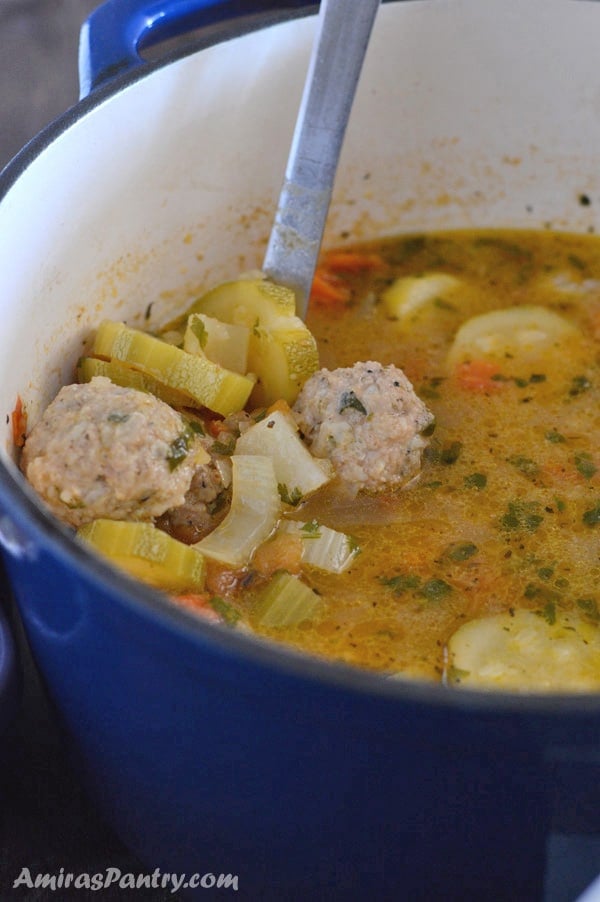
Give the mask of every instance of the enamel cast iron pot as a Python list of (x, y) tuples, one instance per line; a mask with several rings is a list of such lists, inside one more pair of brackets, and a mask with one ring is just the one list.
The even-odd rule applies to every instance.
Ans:
[[(537, 900), (542, 894), (544, 851), (551, 828), (560, 822), (561, 780), (572, 771), (586, 774), (571, 796), (573, 810), (583, 810), (600, 768), (600, 696), (546, 697), (489, 694), (396, 680), (309, 658), (202, 621), (89, 555), (41, 508), (16, 467), (7, 423), (0, 461), (0, 541), (21, 618), (84, 781), (108, 822), (148, 867), (179, 874), (237, 874), (239, 899), (276, 899)], [(84, 340), (104, 316), (152, 326), (165, 321), (201, 288), (260, 266), (283, 175), (314, 32), (315, 9), (259, 10), (235, 19), (245, 4), (174, 0), (109, 0), (83, 28), (80, 61), (82, 100), (26, 147), (0, 175), (0, 404), (7, 420), (20, 394), (32, 424), (71, 374)], [(587, 0), (413, 0), (384, 3), (378, 14), (338, 173), (325, 243), (425, 229), (493, 225), (592, 230), (600, 225), (600, 5)], [(189, 45), (171, 44), (164, 58), (141, 61), (136, 48), (192, 27)]]

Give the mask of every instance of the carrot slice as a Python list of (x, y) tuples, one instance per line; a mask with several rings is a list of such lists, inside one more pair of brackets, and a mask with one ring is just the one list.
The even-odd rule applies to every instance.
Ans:
[(384, 262), (380, 255), (373, 253), (369, 253), (347, 250), (349, 251), (331, 251), (325, 255), (324, 266), (329, 270), (335, 272), (339, 271), (353, 273), (382, 268)]
[(318, 267), (313, 280), (310, 299), (314, 302), (333, 306), (347, 304), (350, 298), (350, 291), (348, 287), (344, 285), (342, 281)]
[(496, 364), (490, 361), (485, 360), (464, 361), (457, 366), (455, 371), (456, 377), (461, 387), (467, 390), (484, 393), (497, 391), (502, 387), (503, 383), (501, 376), (501, 372)]
[(16, 447), (20, 448), (24, 446), (26, 438), (27, 428), (27, 415), (24, 409), (21, 397), (17, 396), (15, 407), (11, 415), (11, 424), (13, 441)]

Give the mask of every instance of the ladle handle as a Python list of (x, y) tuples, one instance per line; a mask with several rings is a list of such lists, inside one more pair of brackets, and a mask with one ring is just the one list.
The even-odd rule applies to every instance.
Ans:
[(317, 21), (317, 32), (278, 206), (263, 265), (264, 273), (274, 281), (286, 285), (295, 291), (298, 316), (305, 316), (309, 296), (328, 211), (341, 148), (365, 54), (380, 0), (322, 0)]

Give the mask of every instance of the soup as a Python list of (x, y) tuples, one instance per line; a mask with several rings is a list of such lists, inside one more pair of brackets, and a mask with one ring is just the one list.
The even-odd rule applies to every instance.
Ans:
[[(23, 470), (53, 511), (97, 551), (201, 615), (307, 652), (394, 676), (444, 681), (449, 687), (595, 691), (600, 685), (600, 454), (597, 447), (600, 391), (600, 243), (594, 236), (494, 230), (404, 236), (327, 252), (318, 267), (306, 327), (294, 318), (284, 295), (246, 302), (247, 281), (211, 291), (149, 344), (122, 324), (102, 323), (78, 369), (78, 397), (65, 397), (25, 439)], [(112, 453), (122, 440), (120, 499), (108, 512), (101, 506), (108, 473), (94, 455)], [(177, 363), (182, 353), (198, 361), (201, 392), (194, 396)], [(97, 406), (79, 390), (105, 384), (108, 378), (123, 394)], [(72, 475), (79, 465), (93, 474), (84, 498)], [(60, 432), (62, 472), (45, 468), (56, 442)], [(152, 483), (157, 454), (172, 476), (166, 491), (162, 475)], [(90, 416), (106, 425), (89, 439)], [(22, 413), (16, 415), (17, 441), (26, 430)], [(139, 500), (140, 467), (150, 487)], [(146, 415), (143, 442), (134, 424)]]

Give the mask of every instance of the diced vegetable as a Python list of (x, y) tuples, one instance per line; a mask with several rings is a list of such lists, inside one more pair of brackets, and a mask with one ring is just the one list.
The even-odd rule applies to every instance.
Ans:
[(244, 375), (248, 369), (248, 353), (250, 330), (246, 325), (239, 325), (222, 322), (212, 317), (199, 313), (189, 315), (182, 348), (189, 353), (203, 356), (225, 368)]
[(203, 590), (205, 578), (205, 560), (197, 550), (176, 540), (149, 523), (97, 519), (79, 528), (77, 535), (116, 565), (135, 577), (157, 588), (174, 593), (193, 590), (198, 591)]
[(346, 570), (360, 551), (359, 547), (352, 537), (323, 525), (314, 520), (305, 523), (289, 520), (282, 520), (279, 527), (280, 530), (300, 538), (302, 542), (303, 552), (302, 556), (303, 562), (315, 567), (331, 573), (340, 573)]
[(312, 618), (320, 605), (321, 601), (317, 594), (297, 577), (289, 573), (283, 571), (276, 574), (263, 591), (256, 603), (253, 613), (253, 618), (259, 626), (271, 628), (289, 627), (297, 625)]
[(313, 457), (301, 440), (295, 422), (290, 414), (275, 410), (243, 433), (237, 441), (235, 454), (257, 454), (270, 456), (272, 460), (278, 485), (284, 487), (288, 495), (300, 498), (311, 493), (332, 479), (332, 470), (330, 462)]
[(189, 404), (189, 399), (184, 393), (171, 389), (152, 376), (114, 359), (108, 361), (90, 357), (84, 357), (79, 360), (77, 366), (77, 380), (81, 383), (89, 382), (96, 376), (108, 377), (114, 384), (127, 388), (131, 388), (149, 393), (176, 408), (180, 408)]
[(598, 626), (572, 613), (559, 612), (553, 607), (538, 612), (522, 611), (507, 612), (470, 621), (459, 628), (450, 639), (448, 678), (450, 684), (474, 688), (528, 691), (597, 691), (600, 687), (600, 630)]
[(273, 531), (281, 512), (281, 503), (272, 461), (269, 457), (254, 455), (237, 455), (232, 458), (232, 496), (231, 507), (224, 520), (207, 536), (193, 547), (210, 558), (234, 567), (242, 567), (248, 564), (255, 550)]
[(310, 299), (311, 303), (315, 303), (327, 306), (336, 307), (340, 307), (345, 305), (349, 302), (351, 295), (349, 287), (336, 275), (321, 268), (317, 268), (313, 280), (311, 288)]
[(505, 383), (498, 363), (488, 360), (465, 360), (457, 365), (455, 373), (458, 382), (462, 388), (475, 392), (489, 393), (501, 390)]
[(456, 293), (462, 284), (461, 280), (447, 273), (434, 272), (418, 276), (408, 276), (399, 278), (388, 288), (382, 294), (382, 300), (390, 316), (402, 321), (410, 319), (437, 301), (445, 302)]
[(252, 394), (252, 405), (267, 406), (281, 397), (292, 404), (301, 387), (309, 376), (317, 370), (319, 363), (316, 341), (302, 320), (295, 316), (295, 299), (292, 291), (262, 279), (242, 279), (237, 281), (224, 283), (198, 299), (190, 308), (189, 313), (202, 313), (228, 323), (247, 326), (250, 330), (248, 361), (248, 371), (257, 375), (257, 384)]
[(580, 333), (569, 321), (549, 309), (538, 306), (523, 306), (494, 311), (470, 318), (459, 328), (448, 355), (448, 364), (453, 367), (465, 360), (495, 359), (500, 360), (511, 358), (530, 360), (548, 352), (551, 348), (560, 348), (564, 342), (577, 337)]
[(16, 448), (22, 448), (25, 443), (27, 431), (27, 415), (25, 411), (21, 397), (17, 396), (14, 409), (11, 414), (11, 425), (13, 442)]
[(93, 346), (93, 354), (102, 358), (119, 360), (155, 378), (170, 389), (174, 389), (188, 396), (194, 403), (226, 416), (243, 408), (253, 388), (253, 380), (247, 376), (232, 372), (202, 357), (192, 355), (155, 337), (117, 322), (105, 321), (98, 327)]

